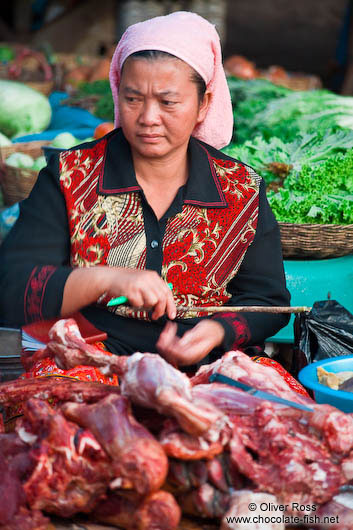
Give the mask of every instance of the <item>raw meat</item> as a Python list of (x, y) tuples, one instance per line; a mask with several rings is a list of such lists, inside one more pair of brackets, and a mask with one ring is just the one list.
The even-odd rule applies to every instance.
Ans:
[[(183, 432), (177, 424), (171, 420), (167, 420), (164, 428), (159, 436), (159, 440), (163, 448), (168, 456), (184, 460), (190, 460), (211, 459), (216, 455), (222, 453), (224, 448), (225, 443), (223, 443), (219, 440), (215, 442), (211, 442), (200, 436), (196, 436)], [(229, 441), (229, 438), (223, 441)]]
[(33, 469), (34, 463), (29, 456), (29, 446), (20, 440), (16, 433), (2, 433), (0, 436), (0, 530), (43, 530), (47, 528), (48, 521), (38, 510), (29, 510), (26, 506), (26, 496), (21, 482)]
[(85, 342), (74, 319), (62, 319), (55, 323), (49, 332), (50, 341), (47, 345), (47, 349), (51, 352), (58, 366), (64, 369), (69, 369), (79, 365), (89, 365), (99, 367), (102, 373), (106, 375), (110, 375), (114, 374), (121, 375), (124, 371), (127, 357), (114, 355), (107, 352), (103, 352), (98, 348)]
[[(316, 511), (310, 514), (312, 519), (307, 521), (310, 528), (317, 528), (331, 530), (352, 530), (353, 524), (353, 500), (352, 493), (340, 494), (334, 497), (328, 502), (318, 507)], [(327, 524), (313, 524), (313, 523), (326, 520), (324, 521), (331, 521)]]
[(243, 352), (238, 350), (228, 352), (221, 358), (209, 365), (202, 366), (191, 380), (193, 386), (208, 383), (210, 375), (217, 372), (261, 390), (269, 392), (283, 398), (304, 404), (313, 405), (314, 403), (311, 399), (299, 394), (293, 390), (291, 390), (287, 384), (277, 371), (270, 367), (255, 363)]
[(0, 404), (7, 406), (15, 406), (26, 401), (31, 398), (36, 398), (46, 400), (51, 398), (59, 402), (72, 401), (80, 403), (89, 403), (97, 401), (109, 394), (121, 393), (119, 387), (110, 385), (106, 385), (96, 382), (85, 382), (63, 377), (48, 377), (43, 378), (19, 379), (12, 381), (0, 383)]
[(165, 488), (167, 489), (176, 495), (198, 487), (207, 482), (208, 476), (208, 471), (206, 462), (202, 460), (187, 462), (170, 458), (169, 461), (169, 469)]
[(192, 399), (190, 381), (186, 375), (173, 367), (157, 354), (142, 353), (136, 353), (127, 359), (126, 371), (122, 378), (121, 389), (122, 394), (128, 397), (136, 404), (153, 408), (163, 414), (175, 417), (184, 431), (193, 435), (207, 434), (209, 441), (217, 441), (221, 430), (226, 420), (224, 414), (210, 403), (200, 399), (196, 401)]
[(111, 488), (122, 488), (133, 489), (139, 493), (145, 495), (159, 489), (166, 478), (168, 467), (167, 457), (162, 447), (148, 430), (136, 421), (132, 414), (128, 400), (124, 396), (110, 395), (93, 405), (66, 403), (61, 407), (66, 417), (90, 430), (112, 460), (111, 467), (115, 478), (111, 484)]
[(243, 488), (247, 479), (238, 473), (231, 464), (229, 453), (225, 452), (209, 461), (200, 460), (192, 461), (185, 461), (174, 459), (169, 459), (169, 470), (166, 485), (167, 489), (178, 495), (183, 492), (186, 492), (199, 487), (207, 482), (222, 492), (227, 493), (231, 490)]
[(263, 400), (260, 399), (241, 390), (225, 384), (217, 383), (212, 383), (208, 384), (200, 384), (193, 386), (191, 391), (193, 399), (206, 399), (223, 412), (231, 416), (233, 414), (252, 414), (256, 408)]
[(330, 452), (325, 440), (321, 441), (310, 431), (308, 425), (300, 421), (294, 416), (279, 416), (270, 403), (265, 401), (258, 408), (252, 416), (235, 416), (231, 418), (234, 424), (233, 434), (229, 446), (231, 454), (231, 460), (240, 472), (252, 480), (257, 489), (275, 494), (284, 504), (294, 502), (301, 504), (309, 504), (322, 503), (331, 499), (338, 491), (340, 486), (345, 480), (340, 466), (334, 463)]
[[(227, 482), (225, 471), (225, 459), (221, 457), (224, 455), (219, 455), (207, 462), (208, 481), (219, 490), (225, 493), (229, 492), (229, 486)], [(233, 486), (235, 485), (233, 482)]]
[(25, 506), (21, 506), (18, 511), (9, 522), (3, 525), (0, 524), (0, 530), (48, 530), (49, 526), (49, 520), (38, 510), (28, 510)]
[[(241, 490), (234, 493), (231, 498), (229, 509), (222, 520), (221, 530), (284, 530), (285, 526), (282, 522), (267, 523), (265, 517), (280, 516), (284, 512), (274, 512), (270, 510), (260, 509), (260, 505), (264, 507), (278, 505), (280, 504), (274, 495), (263, 493), (258, 493), (248, 490)], [(243, 518), (248, 518), (248, 522), (243, 521), (235, 522), (233, 518)], [(253, 511), (248, 510), (251, 503), (258, 508)]]
[(93, 513), (93, 518), (97, 521), (112, 524), (128, 530), (173, 530), (177, 528), (180, 520), (181, 513), (180, 509), (173, 496), (169, 493), (165, 491), (157, 491), (142, 499), (135, 496), (126, 497), (116, 494), (110, 494), (106, 500), (102, 501)]
[(225, 512), (229, 508), (230, 497), (230, 493), (224, 493), (215, 488), (208, 483), (205, 483), (198, 488), (185, 493), (178, 496), (177, 500), (181, 508), (183, 513), (204, 518), (214, 518), (221, 519)]
[(74, 424), (66, 420), (60, 411), (52, 409), (46, 402), (34, 399), (29, 399), (24, 408), (24, 420), (17, 425), (19, 435), (31, 444), (30, 455), (35, 462), (35, 466), (31, 474), (24, 484), (24, 488), (28, 504), (34, 509), (38, 509), (65, 517), (69, 517), (78, 512), (90, 512), (105, 492), (111, 478), (111, 462), (93, 435), (89, 431), (84, 431)]
[(353, 415), (344, 413), (329, 405), (316, 405), (315, 408), (314, 413), (308, 415), (308, 420), (311, 426), (318, 430), (326, 439), (332, 451), (341, 454), (347, 454), (353, 447)]
[(14, 474), (10, 468), (9, 462), (5, 458), (1, 451), (0, 453), (0, 526), (11, 522), (16, 513), (18, 513), (20, 506), (25, 505), (25, 495), (19, 477)]
[(45, 358), (50, 357), (54, 359), (58, 367), (62, 369), (70, 369), (80, 365), (87, 365), (99, 367), (102, 373), (106, 375), (116, 374), (120, 375), (123, 373), (127, 357), (114, 355), (108, 352), (104, 352), (95, 346), (85, 342), (74, 319), (62, 319), (55, 323), (49, 331), (49, 336), (50, 340), (44, 349), (36, 351), (30, 356), (27, 354), (22, 355), (21, 360), (24, 367), (29, 372), (36, 362)]

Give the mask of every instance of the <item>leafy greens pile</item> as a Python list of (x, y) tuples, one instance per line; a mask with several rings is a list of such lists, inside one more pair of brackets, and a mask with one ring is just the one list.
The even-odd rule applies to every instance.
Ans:
[(80, 83), (76, 94), (67, 100), (63, 100), (63, 104), (71, 104), (85, 107), (87, 104), (87, 108), (97, 117), (107, 121), (114, 121), (114, 104), (109, 81), (108, 79), (103, 79), (90, 82), (85, 81)]
[(259, 79), (248, 81), (228, 78), (232, 99), (235, 124), (233, 142), (224, 149), (227, 154), (253, 167), (265, 180), (269, 186), (268, 198), (277, 219), (282, 222), (303, 223), (333, 223), (342, 224), (353, 223), (353, 97), (340, 96), (325, 90), (306, 91), (296, 92)]
[(299, 223), (353, 224), (353, 149), (349, 149), (345, 155), (341, 154), (328, 158), (325, 163), (314, 165), (303, 165), (300, 172), (292, 174), (285, 179), (283, 185), (277, 192), (268, 190), (268, 198), (277, 221)]

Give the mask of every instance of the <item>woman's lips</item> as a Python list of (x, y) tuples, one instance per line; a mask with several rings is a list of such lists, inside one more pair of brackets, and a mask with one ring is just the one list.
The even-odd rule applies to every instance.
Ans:
[(139, 134), (141, 135), (137, 135), (143, 142), (148, 143), (157, 143), (162, 137), (161, 135), (151, 134), (152, 135), (144, 134)]

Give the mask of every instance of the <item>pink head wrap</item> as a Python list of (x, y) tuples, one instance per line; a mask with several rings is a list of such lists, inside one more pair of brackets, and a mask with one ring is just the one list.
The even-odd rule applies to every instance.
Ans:
[(112, 59), (110, 70), (110, 81), (115, 107), (115, 126), (120, 127), (118, 104), (118, 91), (122, 66), (127, 57), (135, 52), (145, 50), (157, 50), (167, 52), (179, 58), (188, 64), (201, 75), (212, 95), (210, 105), (206, 116), (202, 123), (198, 124), (193, 131), (193, 136), (219, 149), (227, 145), (231, 141), (233, 126), (233, 116), (230, 95), (223, 67), (219, 36), (214, 26), (199, 15), (189, 12), (179, 11), (169, 15), (157, 17), (132, 25), (125, 31), (118, 44)]

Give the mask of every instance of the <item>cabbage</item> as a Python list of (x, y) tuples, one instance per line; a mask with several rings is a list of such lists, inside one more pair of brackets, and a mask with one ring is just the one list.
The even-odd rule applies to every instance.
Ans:
[(51, 109), (49, 101), (43, 94), (19, 82), (4, 80), (0, 80), (0, 132), (11, 138), (15, 136), (19, 136), (41, 132), (47, 128), (51, 119)]
[(0, 147), (4, 147), (7, 146), (12, 145), (12, 143), (6, 136), (1, 133), (0, 134)]
[(7, 165), (19, 168), (22, 168), (31, 169), (34, 163), (34, 159), (29, 155), (24, 153), (18, 152), (14, 152), (16, 153), (12, 153), (9, 157), (7, 157), (5, 161)]
[(64, 149), (69, 149), (77, 144), (81, 142), (81, 141), (77, 139), (69, 132), (65, 132), (58, 134), (52, 141), (50, 145), (53, 147)]
[(39, 171), (47, 165), (46, 159), (45, 156), (39, 156), (34, 162), (31, 169), (34, 170)]

